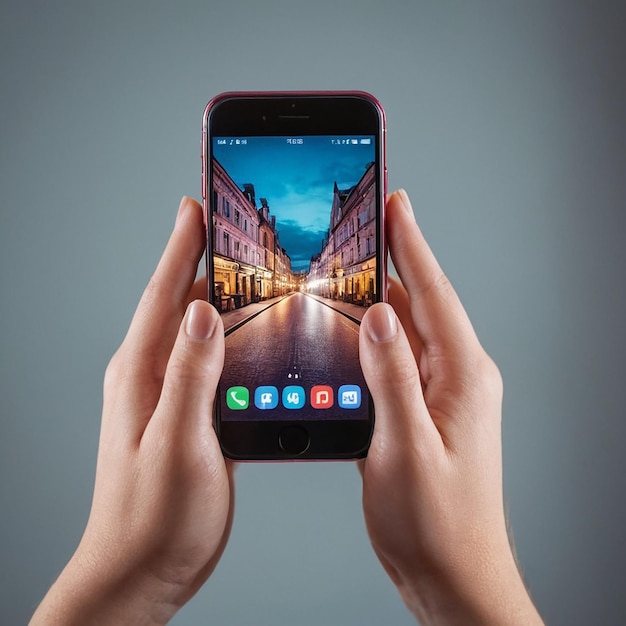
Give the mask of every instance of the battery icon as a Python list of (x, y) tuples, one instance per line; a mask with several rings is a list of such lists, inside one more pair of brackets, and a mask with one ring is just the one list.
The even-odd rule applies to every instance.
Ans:
[(371, 144), (371, 138), (362, 138), (361, 140), (360, 138), (360, 143), (363, 144), (367, 145)]

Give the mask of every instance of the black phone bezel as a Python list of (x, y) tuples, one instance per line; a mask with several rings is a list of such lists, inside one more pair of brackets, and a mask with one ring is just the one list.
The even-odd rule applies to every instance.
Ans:
[[(386, 263), (387, 255), (384, 233), (384, 205), (386, 192), (385, 141), (385, 121), (383, 109), (372, 95), (361, 92), (332, 93), (320, 92), (308, 92), (244, 93), (223, 93), (209, 103), (205, 111), (203, 127), (203, 196), (205, 204), (207, 233), (207, 248), (206, 257), (209, 300), (213, 300), (213, 256), (211, 248), (213, 219), (208, 199), (213, 198), (211, 149), (213, 136), (269, 136), (344, 135), (372, 135), (376, 137), (377, 247), (376, 291), (378, 300), (386, 299)], [(221, 420), (220, 415), (220, 401), (215, 401), (214, 424), (224, 455), (235, 460), (332, 460), (364, 458), (367, 453), (373, 431), (374, 407), (368, 392), (369, 415), (368, 419), (278, 420)], [(307, 431), (309, 442), (305, 449), (287, 453), (281, 446), (280, 438), (285, 429), (294, 426)]]

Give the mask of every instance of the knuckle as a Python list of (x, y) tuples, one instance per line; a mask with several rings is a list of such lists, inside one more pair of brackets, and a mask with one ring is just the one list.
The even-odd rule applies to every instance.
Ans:
[(481, 349), (476, 368), (476, 372), (483, 390), (493, 397), (500, 398), (503, 394), (503, 379), (500, 370), (495, 362), (485, 351)]
[(453, 289), (452, 285), (446, 274), (438, 267), (427, 280), (424, 285), (417, 289), (411, 294), (413, 299), (422, 299), (433, 293), (437, 293), (443, 295), (450, 293)]
[(196, 363), (185, 360), (177, 359), (169, 364), (168, 373), (172, 379), (176, 380), (177, 384), (194, 383), (202, 379), (203, 377), (203, 369)]
[(493, 394), (499, 398), (502, 398), (504, 393), (504, 384), (502, 375), (497, 365), (490, 359), (491, 365), (491, 374), (487, 381), (490, 383), (490, 388)]
[(394, 355), (390, 358), (379, 358), (375, 364), (375, 373), (377, 380), (380, 384), (393, 389), (398, 388), (414, 388), (411, 386), (420, 384), (420, 378), (416, 363), (412, 356), (404, 355)]
[(149, 280), (144, 290), (142, 297), (142, 301), (146, 304), (150, 305), (151, 303), (158, 302), (159, 298), (159, 294), (161, 291), (160, 286), (161, 282), (157, 274), (153, 274)]
[(176, 352), (178, 352), (168, 365), (168, 371), (178, 382), (195, 382), (205, 380), (212, 370), (212, 366), (210, 362), (207, 358), (204, 350), (198, 350), (199, 346), (191, 342), (187, 342)]
[(104, 387), (105, 391), (108, 389), (114, 389), (124, 379), (125, 361), (123, 354), (123, 349), (121, 346), (111, 358), (105, 369), (104, 380)]

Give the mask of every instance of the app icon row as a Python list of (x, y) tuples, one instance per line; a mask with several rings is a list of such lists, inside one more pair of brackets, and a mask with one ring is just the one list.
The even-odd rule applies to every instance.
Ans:
[[(281, 394), (276, 386), (259, 386), (254, 391), (254, 406), (262, 410), (269, 410), (277, 408), (280, 400), (286, 409), (302, 409), (307, 402), (307, 395), (303, 386), (291, 385), (284, 387)], [(329, 409), (335, 404), (335, 397), (333, 387), (325, 385), (316, 385), (311, 388), (309, 396), (309, 404), (316, 409)], [(357, 385), (341, 385), (338, 390), (336, 399), (339, 407), (346, 409), (358, 409), (361, 405), (361, 388)], [(246, 410), (250, 405), (250, 390), (244, 386), (235, 386), (228, 388), (226, 394), (226, 404), (232, 410)]]

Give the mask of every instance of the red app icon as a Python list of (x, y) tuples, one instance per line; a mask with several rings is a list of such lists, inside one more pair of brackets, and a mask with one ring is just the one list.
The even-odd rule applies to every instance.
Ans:
[(318, 409), (327, 409), (332, 407), (334, 402), (333, 391), (332, 387), (323, 385), (312, 386), (310, 399), (312, 407)]

